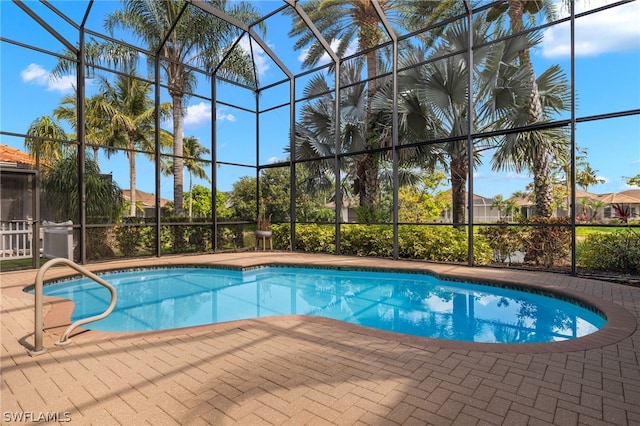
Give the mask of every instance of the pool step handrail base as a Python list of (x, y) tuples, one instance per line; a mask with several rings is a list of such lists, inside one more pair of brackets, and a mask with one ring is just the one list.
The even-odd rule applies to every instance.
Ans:
[(34, 349), (29, 351), (30, 356), (36, 356), (46, 352), (46, 348), (43, 345), (43, 279), (45, 274), (50, 267), (59, 264), (64, 264), (108, 289), (111, 294), (111, 301), (108, 307), (103, 313), (90, 317), (78, 320), (71, 324), (66, 330), (56, 345), (62, 346), (70, 343), (69, 336), (74, 329), (82, 325), (100, 320), (108, 316), (114, 310), (117, 300), (116, 289), (109, 283), (91, 272), (85, 268), (66, 258), (55, 258), (44, 264), (39, 270), (36, 276), (35, 287), (35, 310), (34, 333)]

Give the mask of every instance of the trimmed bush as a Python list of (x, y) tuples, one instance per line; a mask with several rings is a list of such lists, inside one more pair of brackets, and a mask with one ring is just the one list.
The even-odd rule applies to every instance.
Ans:
[(529, 227), (523, 232), (523, 240), (525, 252), (525, 262), (532, 262), (537, 266), (541, 265), (546, 268), (550, 268), (561, 263), (569, 257), (571, 246), (571, 232), (569, 218), (551, 218), (533, 217), (525, 222), (532, 223), (540, 223), (545, 225)]
[[(401, 226), (399, 230), (399, 257), (407, 259), (415, 259), (446, 262), (466, 262), (468, 254), (467, 249), (467, 237), (466, 230), (454, 229), (450, 227)], [(389, 225), (376, 225), (348, 224), (342, 226), (341, 241), (341, 253), (346, 255), (384, 257), (391, 257), (393, 253), (393, 228)], [(299, 224), (296, 228), (296, 250), (315, 253), (335, 253), (335, 229), (333, 225)], [(487, 239), (479, 235), (474, 240), (474, 262), (479, 265), (491, 263), (492, 258), (492, 250)], [(288, 224), (272, 225), (274, 247), (278, 249), (288, 249), (290, 245), (289, 237), (290, 233)]]
[(640, 236), (632, 231), (623, 231), (625, 232), (603, 233), (596, 233), (588, 235), (584, 241), (578, 244), (576, 250), (578, 266), (593, 270), (633, 274), (640, 274)]
[(143, 224), (143, 218), (133, 217), (126, 217), (122, 219), (122, 226), (117, 226), (114, 228), (116, 241), (121, 252), (125, 257), (133, 257), (137, 252), (138, 248), (142, 243), (142, 226), (123, 226), (130, 224)]

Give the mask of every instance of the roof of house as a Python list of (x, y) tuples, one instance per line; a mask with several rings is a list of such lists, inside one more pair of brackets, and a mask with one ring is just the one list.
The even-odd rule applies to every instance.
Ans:
[(4, 165), (11, 165), (16, 166), (19, 164), (34, 166), (35, 164), (35, 159), (27, 153), (14, 148), (4, 144), (0, 144), (0, 162)]
[[(618, 203), (623, 204), (634, 203), (640, 203), (640, 189), (632, 189), (621, 192), (613, 193), (597, 194), (577, 189), (576, 188), (575, 196), (578, 203), (585, 198), (587, 198), (598, 201), (601, 201), (608, 204), (614, 204)], [(527, 197), (513, 197), (510, 199), (515, 201), (519, 206), (532, 206), (536, 204)]]
[[(156, 202), (155, 198), (155, 194), (146, 193), (146, 192), (136, 189), (136, 202), (141, 202), (144, 207), (154, 207)], [(123, 198), (126, 200), (130, 200), (131, 196), (130, 195), (131, 193), (130, 189), (123, 189), (122, 192)], [(160, 207), (164, 207), (171, 201), (161, 197), (160, 202)]]
[(601, 195), (600, 201), (611, 204), (640, 203), (640, 194), (633, 196), (630, 192), (626, 191), (625, 192), (615, 193), (610, 193)]

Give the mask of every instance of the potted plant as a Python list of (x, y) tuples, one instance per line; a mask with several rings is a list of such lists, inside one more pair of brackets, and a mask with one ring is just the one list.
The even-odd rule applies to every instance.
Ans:
[(256, 236), (261, 238), (264, 237), (271, 237), (272, 233), (271, 228), (271, 215), (267, 216), (264, 207), (260, 211), (257, 219), (256, 228)]
[(269, 240), (270, 247), (272, 250), (272, 242), (271, 219), (271, 215), (267, 216), (264, 208), (261, 208), (257, 219), (255, 235), (256, 239), (256, 251), (258, 248), (260, 240), (262, 240), (262, 247), (264, 251), (266, 248), (266, 240)]

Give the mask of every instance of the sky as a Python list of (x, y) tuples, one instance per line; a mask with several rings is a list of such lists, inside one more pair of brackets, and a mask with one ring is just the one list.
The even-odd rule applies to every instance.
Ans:
[[(640, 0), (576, 20), (576, 45), (575, 78), (577, 93), (576, 118), (588, 117), (640, 108)], [(34, 119), (44, 115), (51, 115), (63, 96), (74, 92), (75, 75), (63, 75), (54, 80), (50, 73), (58, 60), (47, 52), (61, 52), (64, 47), (11, 1), (0, 0), (0, 33), (2, 37), (37, 46), (45, 52), (33, 51), (4, 42), (0, 43), (0, 130), (9, 133), (25, 133)], [(257, 104), (251, 92), (221, 83), (216, 90), (220, 103), (216, 111), (218, 161), (234, 164), (264, 164), (285, 160), (289, 131), (289, 108), (283, 107), (260, 115), (260, 130), (258, 135), (255, 115), (225, 104), (231, 104), (254, 110)], [(624, 178), (640, 174), (640, 115), (628, 117), (579, 123), (575, 131), (578, 147), (587, 149), (589, 163), (603, 183), (587, 188), (592, 193), (620, 192), (630, 188), (624, 184)], [(543, 42), (532, 51), (532, 58), (537, 75), (553, 64), (559, 64), (570, 79), (570, 30), (568, 22), (545, 29)], [(500, 194), (506, 197), (519, 190), (523, 190), (532, 179), (527, 173), (519, 174), (512, 171), (493, 171), (486, 160), (474, 172), (474, 192), (487, 198)], [(306, 51), (293, 49), (294, 40), (288, 37), (289, 17), (275, 16), (267, 20), (267, 34), (264, 39), (268, 46), (294, 74), (301, 73)], [(212, 107), (210, 101), (192, 95), (185, 101), (184, 136), (196, 136), (203, 145), (211, 148)], [(265, 53), (259, 49), (255, 51), (256, 69), (262, 86), (281, 81), (286, 76)], [(112, 158), (100, 157), (100, 166), (103, 172), (112, 174), (122, 189), (130, 188), (127, 161), (123, 154)], [(77, 32), (38, 2), (26, 1), (26, 5), (43, 16), (46, 22), (74, 45), (78, 38)], [(256, 174), (251, 168), (224, 164), (217, 169), (219, 191), (228, 191), (240, 176)], [(154, 165), (142, 155), (137, 155), (137, 189), (154, 193)], [(119, 1), (95, 1), (87, 23), (87, 28), (103, 32), (102, 21), (105, 14), (118, 8)], [(288, 102), (289, 83), (264, 91), (258, 100), (261, 110)], [(82, 19), (87, 1), (53, 1), (54, 5), (78, 22)], [(602, 0), (581, 0), (576, 3), (577, 13), (614, 2)], [(24, 150), (24, 138), (0, 134), (0, 143)], [(252, 1), (262, 12), (270, 12), (283, 4), (276, 0)], [(170, 178), (162, 178), (160, 196), (171, 199), (173, 190)], [(210, 83), (202, 78), (195, 93), (210, 98)], [(305, 84), (312, 76), (296, 81), (296, 97), (301, 97)], [(87, 82), (88, 96), (100, 89), (96, 79)], [(259, 154), (253, 145), (257, 135), (260, 142)], [(115, 33), (115, 38), (132, 39), (123, 33)], [(241, 44), (247, 49), (250, 43), (245, 38)], [(185, 171), (185, 191), (190, 179)], [(169, 101), (168, 95), (164, 93), (161, 101)], [(569, 113), (564, 113), (558, 118), (570, 118)], [(164, 123), (163, 127), (170, 128), (171, 123)], [(194, 184), (205, 182), (194, 179)]]

